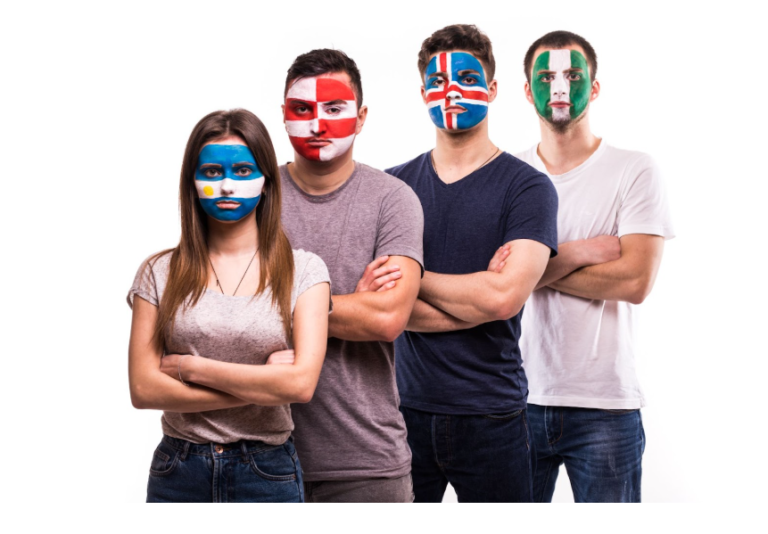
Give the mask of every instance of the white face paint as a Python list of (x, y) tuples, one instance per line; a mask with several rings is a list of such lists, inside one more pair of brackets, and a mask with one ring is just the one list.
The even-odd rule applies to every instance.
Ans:
[(552, 120), (555, 122), (564, 122), (570, 120), (570, 84), (565, 75), (565, 71), (571, 68), (571, 61), (570, 50), (551, 50), (549, 58), (549, 69), (555, 72), (554, 79), (551, 83), (551, 94), (550, 103), (553, 104), (559, 102), (568, 103), (568, 106), (558, 107), (552, 106)]

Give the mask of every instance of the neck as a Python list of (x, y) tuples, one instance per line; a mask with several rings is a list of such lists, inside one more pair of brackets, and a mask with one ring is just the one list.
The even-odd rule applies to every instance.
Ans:
[(339, 188), (350, 178), (354, 171), (355, 165), (352, 155), (352, 147), (346, 153), (330, 161), (315, 161), (309, 160), (295, 152), (294, 162), (289, 163), (287, 167), (290, 175), (299, 188), (306, 193), (313, 195), (321, 195), (330, 193)]
[(208, 243), (209, 253), (214, 256), (252, 256), (258, 246), (258, 230), (255, 217), (256, 209), (248, 215), (239, 221), (228, 223), (224, 223), (210, 217), (208, 219)]
[(549, 174), (554, 175), (564, 174), (585, 162), (599, 147), (601, 140), (592, 133), (590, 129), (588, 115), (584, 117), (563, 132), (557, 132), (548, 122), (540, 118), (540, 124), (542, 140), (538, 146), (537, 153), (542, 160)]
[(488, 122), (486, 118), (475, 128), (469, 130), (450, 133), (442, 129), (436, 129), (436, 146), (432, 153), (437, 171), (441, 180), (449, 183), (458, 180), (471, 173), (486, 162), (494, 153), (497, 148), (491, 141), (488, 134)]

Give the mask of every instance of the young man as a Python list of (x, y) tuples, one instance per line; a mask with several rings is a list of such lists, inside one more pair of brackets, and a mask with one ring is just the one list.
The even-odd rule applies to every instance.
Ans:
[(588, 114), (590, 103), (600, 95), (595, 51), (584, 38), (568, 32), (558, 31), (547, 34), (532, 44), (525, 57), (526, 97), (539, 115), (542, 142), (517, 157), (550, 176), (561, 201), (558, 217), (559, 255), (551, 260), (528, 305), (523, 328), (522, 347), (531, 388), (528, 409), (537, 458), (534, 492), (537, 501), (551, 501), (560, 464), (565, 464), (577, 502), (640, 502), (641, 461), (645, 440), (639, 409), (645, 404), (634, 369), (634, 306), (641, 303), (651, 291), (661, 259), (664, 239), (673, 237), (665, 194), (657, 168), (647, 155), (615, 148), (591, 133)]
[[(416, 502), (441, 502), (448, 481), (453, 485), (460, 501), (491, 502), (528, 501), (532, 499), (532, 463), (526, 411), (527, 382), (518, 345), (521, 309), (556, 249), (557, 194), (547, 177), (496, 147), (488, 137), (488, 106), (496, 97), (495, 65), (490, 40), (473, 25), (453, 25), (439, 30), (423, 42), (418, 64), (423, 83), (422, 96), (436, 128), (436, 148), (388, 172), (408, 183), (420, 198), (424, 211), (424, 278), (406, 332), (396, 340), (398, 385), (413, 458), (412, 472)], [(505, 244), (506, 259), (488, 269), (493, 254)]]
[(293, 405), (294, 433), (304, 476), (307, 501), (412, 502), (410, 459), (404, 422), (398, 409), (393, 340), (404, 330), (417, 295), (421, 276), (423, 216), (419, 202), (412, 190), (396, 178), (352, 160), (354, 139), (362, 130), (367, 113), (363, 100), (360, 74), (354, 61), (338, 50), (321, 49), (299, 56), (289, 69), (285, 84), (284, 123), (295, 152), (295, 161), (280, 167), (282, 182), (282, 220), (293, 248), (314, 252), (324, 260), (330, 272), (333, 302), (326, 359), (313, 400), (307, 405)]

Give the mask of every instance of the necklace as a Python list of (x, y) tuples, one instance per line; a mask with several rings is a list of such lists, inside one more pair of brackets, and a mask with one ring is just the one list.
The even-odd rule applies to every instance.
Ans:
[[(467, 175), (471, 174), (483, 167), (487, 164), (497, 155), (501, 148), (497, 147), (496, 151), (484, 162), (479, 166)], [(435, 174), (438, 174), (436, 168), (435, 159), (434, 161), (433, 151), (430, 151), (430, 156), (433, 169), (435, 172)]]
[[(255, 257), (258, 252), (258, 248), (257, 248), (246, 269), (242, 276), (240, 281), (237, 286), (232, 296), (234, 296), (239, 288), (253, 261)], [(217, 285), (220, 289), (223, 295), (225, 295), (222, 285), (220, 283), (219, 279), (209, 255), (209, 262), (211, 266), (215, 276)]]

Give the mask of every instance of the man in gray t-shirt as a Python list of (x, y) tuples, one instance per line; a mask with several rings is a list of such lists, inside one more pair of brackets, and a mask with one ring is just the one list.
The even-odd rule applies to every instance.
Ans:
[(359, 72), (354, 62), (341, 51), (321, 49), (299, 56), (288, 71), (283, 109), (285, 126), (295, 151), (295, 161), (280, 168), (282, 183), (282, 221), (293, 248), (314, 252), (324, 260), (330, 272), (334, 308), (329, 320), (329, 339), (325, 364), (312, 402), (293, 406), (295, 443), (303, 469), (307, 502), (412, 502), (411, 458), (395, 380), (393, 340), (404, 330), (417, 297), (423, 264), (422, 252), (423, 214), (420, 202), (413, 191), (400, 180), (351, 159), (354, 137), (361, 132), (368, 110), (362, 103), (362, 91)]

